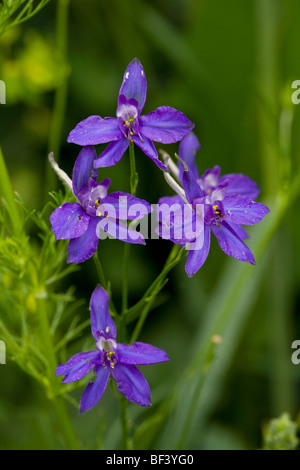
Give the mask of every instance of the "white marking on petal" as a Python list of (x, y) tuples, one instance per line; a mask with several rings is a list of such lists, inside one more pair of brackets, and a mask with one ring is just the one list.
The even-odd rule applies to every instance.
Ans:
[(179, 186), (179, 185), (169, 173), (165, 172), (164, 171), (164, 176), (167, 182), (172, 188), (183, 200), (186, 204), (190, 205), (187, 200), (185, 193), (185, 192), (181, 186)]
[(53, 152), (51, 152), (50, 154), (49, 152), (48, 158), (49, 162), (53, 169), (61, 180), (64, 182), (73, 193), (74, 195), (72, 181), (66, 173), (62, 170), (60, 168), (54, 158)]
[(138, 115), (138, 112), (136, 107), (134, 105), (126, 104), (122, 104), (122, 105), (118, 107), (117, 112), (116, 114), (118, 118), (122, 118), (125, 122), (126, 121), (132, 116), (134, 120)]
[(129, 72), (126, 72), (125, 74), (125, 78), (128, 79), (129, 75)]
[(166, 152), (162, 150), (159, 151), (163, 159), (164, 163), (170, 170), (177, 179), (178, 181), (179, 179), (179, 170), (177, 166)]
[(144, 76), (144, 72), (145, 71), (141, 70), (141, 75)]
[(109, 339), (105, 339), (102, 335), (99, 340), (96, 343), (97, 348), (101, 351), (107, 351), (118, 348), (117, 347), (117, 344), (115, 340), (111, 338)]
[(105, 330), (107, 334), (109, 331), (109, 326), (107, 326)]

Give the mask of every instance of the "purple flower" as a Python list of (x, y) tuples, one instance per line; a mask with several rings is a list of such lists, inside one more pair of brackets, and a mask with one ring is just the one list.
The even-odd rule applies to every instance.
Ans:
[(155, 162), (157, 166), (164, 170), (168, 170), (158, 158), (158, 154), (152, 141), (167, 144), (179, 141), (193, 129), (194, 125), (182, 112), (168, 106), (163, 106), (148, 114), (141, 116), (141, 112), (145, 104), (147, 87), (146, 77), (141, 63), (135, 58), (127, 67), (119, 93), (116, 118), (107, 117), (103, 118), (93, 115), (82, 121), (70, 132), (67, 141), (80, 145), (94, 145), (111, 142), (104, 151), (94, 163), (95, 168), (111, 166), (117, 163), (123, 155), (132, 141), (141, 148), (143, 152)]
[(95, 381), (89, 383), (83, 393), (80, 405), (80, 413), (86, 412), (97, 404), (106, 389), (110, 375), (117, 384), (118, 389), (129, 401), (134, 402), (142, 406), (151, 406), (151, 394), (149, 386), (145, 378), (135, 365), (145, 365), (168, 361), (168, 356), (164, 351), (151, 345), (140, 342), (135, 342), (131, 346), (116, 342), (117, 330), (108, 308), (109, 298), (105, 290), (99, 284), (93, 292), (90, 303), (91, 325), (92, 334), (96, 342), (96, 349), (91, 351), (77, 354), (72, 357), (64, 364), (57, 367), (55, 376), (65, 376), (63, 383), (67, 383), (79, 380), (93, 369), (96, 376)]
[(97, 250), (99, 239), (104, 232), (114, 237), (130, 243), (146, 244), (141, 234), (121, 223), (119, 219), (126, 220), (139, 219), (152, 210), (150, 204), (129, 194), (121, 192), (107, 193), (110, 183), (109, 177), (97, 184), (97, 173), (92, 166), (97, 154), (93, 146), (86, 146), (80, 152), (74, 165), (72, 182), (63, 171), (59, 169), (56, 163), (49, 157), (51, 164), (55, 170), (73, 192), (79, 202), (64, 203), (51, 214), (50, 219), (53, 231), (57, 240), (64, 239), (70, 239), (67, 252), (67, 263), (81, 263), (90, 258)]
[[(179, 195), (177, 196), (160, 198), (159, 204), (165, 204), (169, 206), (177, 205), (171, 220), (163, 217), (160, 221), (159, 234), (164, 238), (168, 238), (166, 228), (167, 224), (172, 225), (171, 240), (184, 246), (189, 250), (185, 269), (190, 278), (201, 268), (207, 257), (210, 247), (210, 236), (211, 232), (215, 235), (222, 250), (227, 254), (239, 260), (255, 264), (254, 256), (243, 240), (249, 236), (241, 225), (252, 225), (257, 223), (270, 211), (265, 205), (254, 201), (259, 192), (258, 186), (249, 178), (242, 174), (228, 174), (220, 177), (220, 167), (216, 166), (207, 170), (200, 178), (195, 162), (196, 151), (200, 148), (199, 143), (195, 135), (191, 133), (181, 141), (179, 149), (179, 156), (185, 164), (179, 163), (178, 168), (171, 161), (169, 165), (179, 182), (183, 185), (183, 190), (170, 175), (165, 173), (165, 177), (169, 183)], [(183, 215), (187, 205), (191, 214), (185, 219)], [(179, 238), (174, 236), (175, 233), (183, 233), (188, 236)], [(192, 229), (196, 224), (196, 230)]]

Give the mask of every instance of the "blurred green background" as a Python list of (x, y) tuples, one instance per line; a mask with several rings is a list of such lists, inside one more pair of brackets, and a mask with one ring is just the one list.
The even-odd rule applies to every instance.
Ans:
[[(6, 83), (6, 105), (0, 105), (0, 141), (13, 186), (30, 208), (40, 210), (49, 199), (48, 191), (63, 188), (48, 168), (47, 153), (53, 150), (63, 169), (70, 174), (79, 150), (78, 146), (65, 142), (68, 134), (78, 122), (91, 115), (114, 116), (119, 89), (125, 69), (133, 57), (138, 57), (145, 69), (148, 87), (145, 114), (164, 104), (183, 111), (195, 124), (195, 132), (202, 145), (196, 159), (200, 173), (218, 163), (224, 173), (245, 173), (261, 186), (259, 201), (274, 207), (280, 193), (289, 193), (291, 179), (299, 168), (300, 140), (300, 107), (292, 103), (292, 82), (300, 78), (300, 35), (299, 30), (300, 4), (299, 0), (132, 0), (128, 3), (122, 0), (72, 0), (68, 2), (51, 0), (40, 12), (24, 24), (10, 29), (0, 37), (0, 79)], [(258, 256), (257, 267), (247, 267), (247, 281), (238, 286), (243, 274), (238, 271), (240, 262), (225, 256), (214, 239), (206, 264), (192, 279), (187, 279), (183, 262), (174, 270), (161, 298), (162, 304), (151, 311), (140, 339), (165, 349), (172, 360), (168, 364), (146, 367), (142, 370), (151, 385), (155, 405), (174, 387), (189, 361), (189, 355), (222, 307), (228, 293), (232, 316), (213, 333), (223, 335), (222, 350), (211, 367), (195, 409), (195, 419), (191, 423), (184, 447), (198, 449), (229, 449), (258, 448), (262, 446), (262, 426), (271, 418), (287, 411), (295, 421), (300, 407), (300, 366), (291, 362), (291, 343), (300, 337), (300, 296), (299, 209), (297, 199), (284, 213), (267, 243), (256, 250), (256, 238), (263, 237), (261, 228), (251, 227), (249, 245)], [(54, 422), (41, 387), (14, 364), (12, 351), (7, 350), (7, 365), (0, 365), (0, 449), (60, 448)], [(93, 411), (79, 417), (75, 407), (69, 406), (73, 422), (83, 448), (96, 448), (102, 438), (104, 447), (118, 448), (118, 410), (115, 397), (108, 391)], [(149, 240), (146, 248), (135, 245), (131, 251), (130, 279), (130, 303), (137, 301), (160, 270), (172, 246), (167, 241)], [(139, 176), (138, 196), (154, 204), (163, 195), (172, 194), (159, 169), (136, 148), (136, 163)], [(122, 277), (121, 264), (123, 245), (120, 241), (108, 240), (99, 244), (99, 253), (107, 278), (111, 280), (115, 302), (120, 306)], [(83, 319), (88, 319), (87, 304), (95, 285), (96, 273), (92, 262), (88, 260), (80, 269), (63, 280), (60, 290), (75, 285), (75, 297), (86, 301), (79, 311)], [(160, 427), (160, 417), (151, 427), (141, 430), (135, 441), (136, 447), (165, 448), (172, 445), (166, 436), (175, 433), (176, 422)], [(99, 178), (111, 177), (111, 190), (129, 191), (129, 159), (125, 157), (114, 167), (99, 170)], [(146, 423), (156, 410), (138, 410), (132, 405), (131, 416), (138, 423)], [(79, 350), (90, 333), (88, 326), (67, 350), (67, 358)], [(53, 121), (56, 112), (61, 118), (61, 125), (55, 131)], [(172, 156), (178, 149), (177, 145), (163, 146)], [(68, 16), (68, 31), (64, 39), (64, 15)], [(183, 396), (176, 406), (180, 413), (185, 405)], [(272, 223), (273, 211), (260, 225)], [(33, 240), (37, 235), (35, 227), (28, 229)], [(81, 388), (71, 394), (79, 401)]]

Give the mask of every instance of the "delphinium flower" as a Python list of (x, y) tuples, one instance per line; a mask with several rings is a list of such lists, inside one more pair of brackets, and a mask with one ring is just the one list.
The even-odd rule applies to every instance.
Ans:
[[(78, 202), (64, 203), (51, 214), (50, 219), (53, 231), (57, 240), (64, 239), (69, 239), (67, 254), (67, 263), (81, 263), (90, 258), (97, 250), (99, 239), (99, 234), (102, 230), (114, 237), (130, 243), (145, 244), (143, 236), (139, 233), (123, 224), (119, 219), (126, 220), (139, 219), (152, 210), (149, 203), (126, 193), (118, 192), (107, 194), (111, 179), (107, 178), (98, 185), (97, 180), (97, 173), (92, 166), (97, 154), (93, 146), (86, 146), (79, 153), (73, 169), (72, 181), (57, 165), (50, 156), (50, 162), (55, 170), (73, 192)], [(130, 215), (130, 209), (137, 203), (140, 212), (136, 213), (133, 209)]]
[(91, 297), (90, 304), (91, 328), (92, 334), (96, 342), (96, 349), (88, 352), (78, 353), (72, 357), (64, 364), (57, 367), (55, 376), (66, 376), (61, 383), (67, 383), (79, 380), (93, 369), (96, 376), (94, 382), (89, 382), (82, 395), (80, 406), (80, 413), (86, 412), (97, 404), (106, 389), (110, 376), (114, 379), (120, 392), (130, 401), (146, 407), (151, 405), (151, 393), (148, 383), (136, 366), (164, 362), (170, 360), (164, 351), (146, 343), (136, 342), (130, 345), (118, 343), (116, 339), (117, 335), (116, 327), (108, 309), (109, 297), (106, 291), (98, 284)]
[(144, 70), (139, 60), (135, 58), (127, 67), (119, 93), (116, 114), (116, 118), (108, 117), (103, 118), (93, 115), (82, 121), (70, 132), (67, 141), (80, 145), (94, 145), (111, 142), (94, 163), (95, 168), (111, 166), (117, 163), (121, 158), (132, 141), (162, 169), (168, 170), (164, 164), (160, 161), (155, 147), (152, 141), (166, 144), (178, 142), (193, 129), (194, 125), (183, 113), (169, 106), (158, 107), (154, 112), (141, 116), (141, 112), (145, 104), (147, 88), (147, 84)]
[[(192, 133), (182, 140), (179, 149), (179, 156), (183, 163), (179, 162), (178, 167), (166, 156), (166, 161), (182, 187), (169, 174), (165, 173), (165, 178), (178, 194), (178, 196), (164, 197), (159, 200), (159, 205), (166, 204), (171, 206), (176, 203), (178, 209), (171, 221), (165, 217), (160, 221), (159, 232), (162, 238), (168, 238), (165, 234), (164, 226), (170, 224), (177, 227), (182, 225), (182, 233), (190, 232), (189, 225), (198, 220), (198, 232), (195, 231), (195, 238), (190, 240), (170, 238), (173, 242), (181, 244), (189, 249), (185, 269), (190, 278), (201, 268), (209, 253), (211, 232), (215, 235), (222, 250), (227, 254), (239, 260), (255, 264), (255, 259), (253, 253), (243, 241), (248, 236), (242, 225), (252, 225), (258, 223), (270, 211), (265, 205), (254, 201), (259, 192), (259, 188), (254, 181), (242, 174), (228, 174), (220, 177), (220, 167), (216, 166), (207, 170), (200, 178), (195, 162), (195, 155), (200, 146), (196, 136)], [(186, 221), (183, 216), (183, 209), (187, 204), (191, 211), (191, 217)], [(184, 224), (188, 224), (188, 231), (184, 230)]]

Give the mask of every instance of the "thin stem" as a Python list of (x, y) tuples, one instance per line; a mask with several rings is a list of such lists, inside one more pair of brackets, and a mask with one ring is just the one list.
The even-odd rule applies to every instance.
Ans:
[[(69, 70), (67, 63), (68, 25), (68, 14), (69, 0), (58, 0), (57, 5), (56, 36), (57, 57), (63, 69), (63, 72), (60, 84), (56, 90), (54, 101), (54, 106), (48, 146), (48, 153), (53, 152), (57, 163), (59, 160), (59, 154), (61, 142), (61, 138), (64, 119), (67, 96)], [(47, 163), (46, 172), (46, 187), (45, 197), (47, 197), (48, 192), (56, 187), (56, 177)]]
[[(127, 311), (128, 305), (128, 268), (130, 252), (130, 244), (125, 242), (124, 249), (123, 260), (122, 275), (123, 279), (122, 280), (122, 315)], [(131, 194), (135, 197), (138, 181), (138, 176), (136, 171), (135, 162), (134, 144), (132, 141), (129, 146), (130, 168), (130, 184)]]
[(45, 356), (47, 357), (49, 365), (49, 370), (48, 374), (49, 378), (48, 393), (51, 400), (58, 424), (65, 443), (66, 448), (74, 450), (75, 449), (80, 449), (77, 441), (66, 405), (62, 398), (56, 395), (56, 391), (58, 386), (58, 383), (54, 375), (54, 372), (57, 366), (57, 361), (52, 342), (51, 333), (47, 315), (47, 306), (44, 299), (38, 299), (39, 312), (39, 316), (41, 331), (41, 335), (43, 343)]
[(9, 214), (13, 228), (16, 234), (22, 234), (22, 221), (20, 217), (20, 214), (17, 207), (17, 203), (15, 201), (15, 197), (13, 189), (2, 152), (1, 147), (0, 148), (0, 195), (4, 198), (8, 208)]
[(153, 301), (157, 296), (165, 284), (166, 279), (167, 275), (180, 261), (186, 252), (185, 248), (181, 249), (180, 245), (176, 244), (175, 243), (168, 257), (162, 270), (155, 280), (154, 280), (141, 299), (132, 307), (127, 311), (126, 316), (126, 322), (128, 323), (134, 320), (138, 314), (139, 311), (154, 297)]
[(167, 275), (180, 261), (185, 253), (185, 249), (180, 249), (180, 245), (174, 245), (162, 271), (152, 284), (145, 294), (141, 300), (141, 304), (143, 307), (140, 317), (130, 339), (130, 344), (137, 340), (148, 314), (150, 311), (159, 293), (164, 287), (168, 280), (166, 279)]
[(135, 161), (134, 144), (132, 141), (129, 146), (130, 167), (130, 181), (131, 193), (134, 197), (136, 194), (136, 190), (138, 182), (138, 175), (136, 171)]
[[(24, 8), (20, 12), (15, 19), (8, 24), (9, 18), (4, 19), (3, 23), (0, 26), (0, 35), (13, 27), (14, 27), (26, 21), (32, 17), (42, 9), (50, 0), (41, 0), (40, 4), (33, 9), (32, 8), (33, 4), (33, 0), (30, 0)], [(10, 17), (16, 12), (20, 5), (16, 4), (15, 6), (11, 3)]]
[(109, 308), (110, 312), (113, 316), (117, 315), (117, 311), (112, 299), (109, 287), (109, 282), (107, 282), (104, 273), (102, 266), (102, 265), (99, 258), (98, 251), (96, 251), (93, 257), (100, 283), (104, 289), (108, 292), (110, 298), (109, 303)]
[[(125, 242), (124, 249), (123, 259), (122, 274), (122, 309), (119, 327), (119, 337), (124, 341), (126, 337), (125, 315), (127, 311), (128, 307), (128, 269), (130, 253), (130, 244)], [(135, 143), (131, 142), (129, 147), (130, 167), (130, 184), (131, 194), (135, 197), (138, 181), (138, 176), (136, 172), (135, 161), (134, 144)], [(122, 448), (126, 450), (128, 447), (128, 430), (127, 407), (127, 400), (123, 397), (121, 397), (121, 415), (122, 437)]]
[(98, 251), (96, 251), (93, 257), (94, 262), (96, 267), (99, 278), (101, 284), (104, 289), (107, 289), (107, 283), (105, 278), (104, 273), (101, 262), (100, 262), (98, 254)]
[(125, 242), (123, 255), (122, 276), (122, 315), (126, 313), (128, 306), (128, 264), (130, 248), (130, 244)]
[(255, 4), (256, 8), (256, 15), (257, 65), (258, 85), (261, 98), (258, 109), (260, 141), (261, 159), (264, 181), (263, 185), (265, 193), (268, 197), (274, 196), (279, 187), (279, 156), (275, 149), (274, 144), (277, 140), (278, 136), (278, 120), (279, 112), (276, 100), (279, 94), (278, 70), (280, 69), (278, 64), (279, 52), (280, 24), (282, 17), (282, 5), (278, 2), (274, 2), (271, 0), (257, 0)]
[(74, 430), (64, 398), (60, 397), (61, 396), (56, 396), (52, 402), (56, 417), (58, 423), (64, 439), (66, 447), (66, 449), (71, 450), (79, 450), (80, 448)]
[(128, 450), (129, 448), (129, 437), (128, 439), (129, 433), (128, 425), (127, 410), (128, 402), (124, 395), (120, 395), (121, 415), (122, 435), (122, 450)]
[[(132, 335), (130, 339), (130, 344), (131, 344), (137, 340), (151, 308), (153, 304), (156, 299), (156, 295), (151, 298), (151, 299), (145, 306), (143, 309), (136, 326)], [(162, 285), (162, 288), (166, 283), (165, 281)]]

